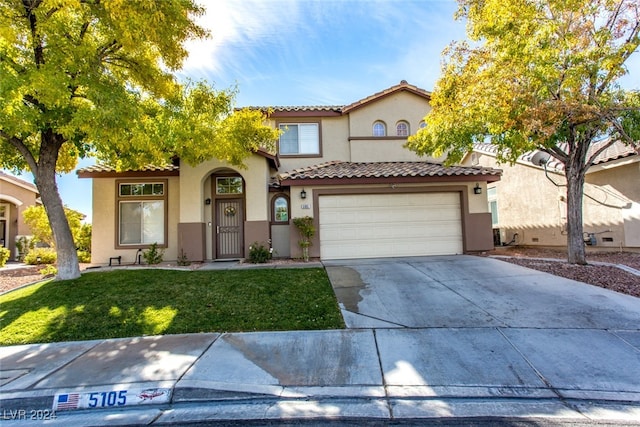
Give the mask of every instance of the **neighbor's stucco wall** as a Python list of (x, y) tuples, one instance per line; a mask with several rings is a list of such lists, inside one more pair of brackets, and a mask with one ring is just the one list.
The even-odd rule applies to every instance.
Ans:
[[(502, 243), (511, 241), (517, 232), (516, 244), (553, 246), (566, 246), (566, 191), (564, 175), (550, 172), (549, 176), (560, 186), (555, 186), (545, 175), (543, 168), (528, 164), (518, 163), (512, 166), (508, 164), (498, 164), (493, 156), (477, 153), (478, 165), (503, 169), (502, 180), (489, 186), (497, 188), (498, 226), (500, 230)], [(628, 165), (607, 169), (593, 169), (586, 177), (583, 207), (584, 231), (597, 233), (597, 247), (640, 247), (640, 220), (640, 171), (638, 161)], [(612, 241), (603, 241), (604, 237)]]
[[(601, 245), (621, 247), (640, 247), (640, 160), (635, 156), (633, 161), (625, 164), (624, 160), (620, 161), (621, 165), (611, 168), (594, 167), (586, 176), (585, 191), (584, 210), (585, 220), (585, 231), (597, 233), (598, 240)], [(601, 237), (612, 237), (612, 242), (602, 242)], [(605, 230), (611, 230), (611, 233), (600, 233)]]
[(15, 240), (16, 236), (23, 235), (30, 235), (31, 231), (24, 221), (23, 213), (28, 207), (37, 205), (37, 193), (0, 178), (0, 204), (5, 204), (8, 208), (8, 214), (6, 220), (7, 240), (4, 245), (11, 251), (11, 260), (16, 259), (17, 255)]
[[(93, 178), (92, 229), (92, 264), (108, 264), (110, 257), (122, 256), (122, 264), (129, 264), (136, 261), (137, 248), (116, 249), (118, 212), (116, 204), (116, 178)], [(177, 232), (179, 215), (180, 186), (178, 177), (151, 177), (146, 179), (142, 178), (131, 179), (132, 182), (152, 181), (165, 178), (168, 182), (167, 197), (167, 234), (166, 239), (167, 247), (164, 251), (164, 261), (176, 260), (178, 255), (178, 245)], [(127, 179), (125, 176), (117, 179)]]

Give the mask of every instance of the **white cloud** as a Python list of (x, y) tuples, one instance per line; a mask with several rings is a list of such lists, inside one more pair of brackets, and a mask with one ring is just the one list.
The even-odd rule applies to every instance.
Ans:
[[(295, 0), (260, 1), (256, 0), (209, 0), (202, 3), (206, 10), (206, 14), (198, 19), (199, 24), (210, 31), (211, 35), (208, 39), (191, 41), (185, 44), (190, 54), (183, 67), (183, 73), (191, 75), (201, 73), (223, 76), (240, 72), (247, 74), (246, 70), (239, 70), (242, 56), (253, 55), (253, 51), (269, 45), (274, 45), (284, 49), (287, 37), (298, 21), (298, 5)], [(288, 22), (295, 24), (291, 26), (283, 24)]]

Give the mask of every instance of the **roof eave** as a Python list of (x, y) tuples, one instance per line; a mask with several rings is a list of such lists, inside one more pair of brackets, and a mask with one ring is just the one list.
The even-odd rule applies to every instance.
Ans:
[(162, 171), (164, 170), (142, 171), (90, 171), (78, 170), (77, 173), (78, 178), (103, 178), (138, 177), (157, 177), (178, 176), (180, 175), (179, 170), (170, 170)]
[(500, 175), (486, 174), (480, 175), (448, 175), (426, 176), (409, 176), (387, 177), (353, 177), (331, 178), (285, 178), (280, 181), (280, 185), (285, 186), (295, 186), (312, 185), (316, 186), (333, 185), (355, 185), (388, 184), (414, 184), (418, 183), (469, 182), (496, 182), (501, 180)]

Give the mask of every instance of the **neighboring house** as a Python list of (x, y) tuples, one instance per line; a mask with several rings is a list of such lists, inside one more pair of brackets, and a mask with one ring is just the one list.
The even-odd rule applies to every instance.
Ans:
[(17, 259), (18, 255), (16, 248), (16, 236), (31, 235), (29, 227), (25, 224), (24, 219), (22, 214), (28, 207), (41, 204), (38, 191), (35, 185), (0, 171), (0, 246), (8, 248), (11, 252), (11, 259)]
[(108, 167), (94, 166), (77, 171), (80, 178), (93, 178), (93, 238), (92, 261), (101, 265), (112, 257), (122, 256), (122, 262), (133, 263), (140, 252), (155, 242), (166, 249), (164, 259), (175, 260), (183, 253), (192, 261), (234, 259), (247, 257), (251, 243), (271, 244), (277, 257), (300, 257), (299, 234), (292, 221), (294, 217), (312, 216), (317, 231), (309, 255), (325, 259), (456, 254), (493, 248), (491, 217), (487, 203), (486, 184), (500, 180), (501, 171), (489, 168), (471, 167), (444, 167), (432, 160), (420, 158), (404, 147), (407, 137), (424, 125), (423, 118), (429, 110), (430, 93), (403, 81), (397, 85), (346, 106), (251, 107), (270, 112), (269, 123), (282, 130), (276, 153), (256, 152), (246, 160), (247, 169), (237, 168), (214, 159), (193, 167), (185, 164), (117, 173)]
[[(490, 144), (474, 144), (474, 150), (464, 158), (464, 164), (486, 167), (499, 167), (503, 170), (502, 181), (489, 185), (488, 194), (496, 245), (511, 243), (516, 244), (554, 246), (566, 246), (567, 223), (566, 182), (562, 164), (552, 158), (546, 165), (546, 176), (544, 166), (532, 163), (535, 152), (525, 153), (513, 166), (496, 162), (496, 147)], [(618, 142), (600, 154), (587, 172), (584, 190), (583, 217), (585, 240), (588, 245), (603, 248), (607, 247), (621, 249), (640, 248), (640, 155), (630, 146)], [(595, 151), (609, 141), (603, 141), (592, 145), (591, 152)]]

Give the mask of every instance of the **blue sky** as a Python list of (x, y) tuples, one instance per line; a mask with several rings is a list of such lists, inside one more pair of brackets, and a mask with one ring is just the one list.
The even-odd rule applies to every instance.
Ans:
[[(237, 106), (330, 105), (346, 105), (396, 84), (403, 80), (427, 90), (432, 90), (440, 72), (440, 54), (451, 41), (465, 39), (465, 24), (454, 19), (457, 2), (450, 0), (199, 0), (207, 9), (207, 14), (198, 22), (211, 31), (211, 39), (189, 42), (187, 46), (191, 54), (178, 76), (195, 80), (205, 79), (219, 89), (237, 86)], [(59, 176), (58, 186), (65, 205), (91, 216), (91, 180), (79, 179), (73, 173)], [(625, 87), (640, 88), (640, 59), (637, 52), (628, 68), (636, 74), (624, 78)], [(80, 167), (95, 163), (91, 159), (81, 161)], [(27, 174), (24, 179), (32, 181)]]

